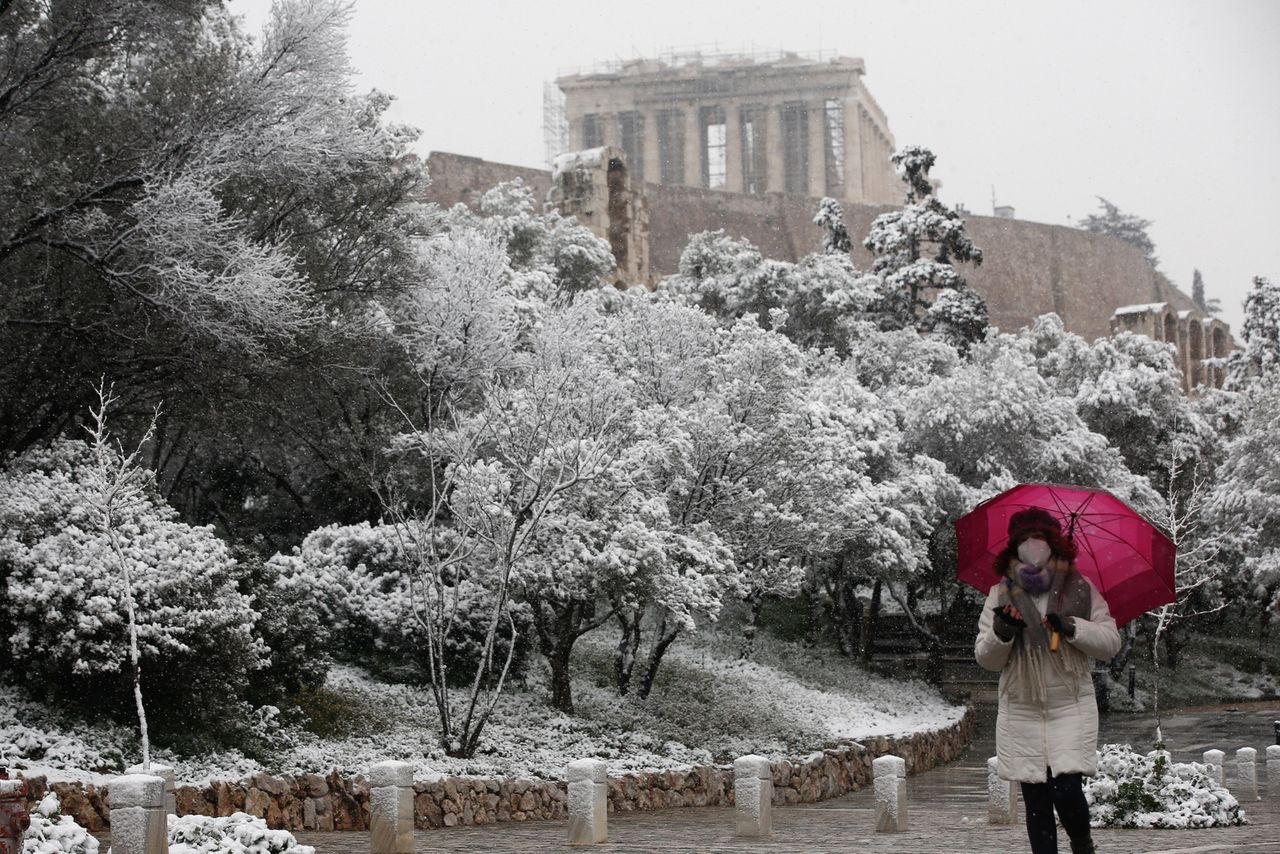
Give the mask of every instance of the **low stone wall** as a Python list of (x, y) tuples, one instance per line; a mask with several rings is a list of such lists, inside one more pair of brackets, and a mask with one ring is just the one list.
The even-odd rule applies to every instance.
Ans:
[[(292, 830), (366, 830), (369, 822), (369, 789), (364, 776), (343, 777), (335, 771), (326, 776), (275, 777), (261, 773), (238, 783), (218, 782), (199, 788), (183, 784), (177, 787), (177, 813), (222, 816), (241, 811), (265, 818), (270, 827)], [(879, 737), (772, 763), (775, 805), (810, 803), (839, 796), (872, 783), (872, 760), (888, 753), (904, 758), (910, 775), (956, 759), (971, 739), (976, 725), (972, 707), (960, 721), (941, 730), (898, 737)], [(434, 780), (415, 782), (415, 825), (420, 828), (562, 818), (567, 816), (567, 790), (564, 781), (441, 776)], [(734, 803), (732, 765), (708, 765), (675, 770), (625, 772), (609, 778), (608, 802), (610, 813), (692, 806), (728, 806)], [(33, 804), (51, 789), (58, 794), (63, 812), (93, 832), (108, 827), (107, 788), (68, 782), (47, 785), (41, 776), (29, 779)]]

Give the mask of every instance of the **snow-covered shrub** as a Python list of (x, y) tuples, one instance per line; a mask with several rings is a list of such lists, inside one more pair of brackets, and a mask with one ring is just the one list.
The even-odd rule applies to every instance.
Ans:
[(22, 854), (98, 854), (100, 842), (70, 817), (61, 813), (59, 800), (55, 793), (49, 791), (30, 815), (31, 823), (24, 837)]
[[(322, 635), (331, 639), (331, 651), (340, 658), (368, 661), (374, 652), (384, 665), (387, 660), (426, 669), (426, 639), (415, 615), (415, 595), (421, 609), (422, 583), (414, 580), (413, 543), (389, 524), (372, 525), (364, 522), (354, 525), (331, 525), (314, 530), (290, 555), (275, 555), (267, 564), (279, 574), (279, 587), (309, 592), (314, 611), (320, 618)], [(451, 679), (467, 683), (473, 677), (493, 609), (490, 590), (463, 577), (442, 588), (455, 620), (445, 644)], [(512, 604), (511, 608), (521, 638), (530, 637), (528, 610)], [(517, 671), (525, 661), (527, 646), (519, 644), (512, 668)], [(506, 632), (500, 632), (496, 656), (503, 661), (507, 653)]]
[[(94, 712), (122, 716), (132, 714), (132, 687), (128, 672), (128, 634), (122, 574), (95, 502), (95, 459), (86, 443), (66, 439), (27, 451), (0, 472), (0, 638), (8, 652), (3, 665), (13, 679), (38, 692), (93, 707)], [(139, 499), (120, 508), (113, 527), (121, 539), (123, 559), (130, 561), (137, 615), (144, 695), (159, 728), (193, 730), (199, 723), (226, 724), (226, 713), (244, 695), (247, 671), (261, 666), (265, 652), (251, 633), (257, 615), (237, 588), (238, 566), (210, 527), (186, 525), (150, 486)]]
[(314, 847), (299, 844), (289, 831), (269, 829), (263, 819), (240, 812), (229, 816), (217, 818), (194, 815), (169, 818), (169, 854), (315, 854)]
[(241, 566), (252, 567), (242, 581), (241, 589), (250, 595), (253, 607), (259, 616), (254, 628), (255, 634), (270, 650), (270, 663), (251, 674), (251, 695), (254, 702), (274, 703), (303, 688), (314, 689), (323, 683), (331, 662), (327, 633), (317, 609), (317, 598), (306, 577), (285, 574), (278, 563), (262, 560), (256, 555), (241, 555)]
[(1093, 825), (1138, 828), (1196, 828), (1245, 824), (1246, 820), (1235, 797), (1208, 775), (1205, 766), (1199, 763), (1171, 763), (1167, 752), (1158, 750), (1144, 756), (1133, 751), (1129, 745), (1106, 744), (1101, 749), (1097, 776), (1085, 779), (1085, 794), (1090, 806)]

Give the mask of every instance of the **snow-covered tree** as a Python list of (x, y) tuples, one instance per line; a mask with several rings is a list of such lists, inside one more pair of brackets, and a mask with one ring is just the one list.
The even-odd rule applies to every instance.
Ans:
[(541, 277), (554, 287), (545, 297), (570, 301), (581, 292), (596, 289), (615, 264), (610, 245), (572, 218), (566, 218), (555, 210), (536, 213), (534, 193), (519, 179), (497, 185), (481, 197), (480, 211), (505, 237), (513, 269), (525, 277)]
[(1235, 389), (1243, 388), (1251, 378), (1273, 373), (1280, 369), (1280, 285), (1265, 277), (1259, 276), (1254, 278), (1253, 285), (1244, 303), (1245, 316), (1240, 331), (1243, 347), (1233, 352), (1228, 358), (1227, 386)]
[(1227, 442), (1225, 460), (1219, 468), (1210, 510), (1214, 526), (1229, 535), (1231, 548), (1227, 559), (1233, 561), (1241, 573), (1242, 593), (1257, 602), (1264, 630), (1280, 603), (1280, 459), (1274, 451), (1275, 437), (1280, 434), (1280, 371), (1271, 370), (1254, 379), (1241, 394), (1239, 409), (1242, 415), (1236, 434)]
[(1182, 390), (1182, 378), (1174, 360), (1173, 346), (1138, 334), (1124, 333), (1098, 339), (1090, 346), (1079, 336), (1068, 332), (1055, 314), (1038, 317), (1031, 326), (1019, 332), (1017, 337), (1030, 345), (1037, 371), (1047, 380), (1056, 393), (1074, 401), (1076, 411), (1093, 432), (1102, 434), (1123, 455), (1127, 468), (1161, 487), (1170, 484), (1169, 469), (1175, 451), (1178, 471), (1199, 470), (1202, 478), (1213, 473), (1194, 461), (1213, 456), (1218, 441), (1216, 434)]
[(1091, 430), (1077, 413), (1074, 401), (1057, 393), (1036, 369), (1027, 341), (1013, 336), (1004, 335), (975, 346), (970, 361), (959, 365), (953, 372), (910, 391), (904, 401), (904, 427), (910, 446), (940, 461), (967, 486), (976, 490), (974, 498), (985, 498), (1020, 481), (1096, 484), (1108, 488), (1125, 500), (1136, 499), (1140, 507), (1156, 500), (1147, 478), (1130, 473), (1118, 451), (1102, 435)]
[(820, 202), (818, 211), (813, 220), (814, 224), (823, 228), (823, 252), (831, 254), (848, 254), (852, 248), (852, 241), (844, 221), (843, 209), (836, 200), (825, 196)]
[(1192, 293), (1192, 299), (1195, 305), (1208, 316), (1214, 316), (1220, 314), (1222, 310), (1220, 300), (1216, 298), (1206, 298), (1205, 288), (1201, 272), (1196, 268), (1193, 272)]
[(763, 258), (759, 250), (744, 239), (729, 238), (722, 230), (693, 235), (681, 257), (678, 274), (660, 283), (659, 292), (693, 304), (731, 324), (741, 317), (753, 316), (761, 326), (774, 327), (803, 347), (832, 348), (841, 353), (847, 352), (854, 325), (864, 318), (879, 296), (881, 281), (856, 269), (846, 253), (814, 253), (795, 264)]
[(1154, 244), (1148, 234), (1148, 228), (1152, 225), (1152, 221), (1120, 211), (1117, 205), (1100, 196), (1098, 197), (1102, 212), (1091, 214), (1079, 221), (1078, 227), (1091, 232), (1113, 236), (1139, 249), (1154, 269), (1159, 262), (1154, 253)]
[(933, 313), (934, 300), (928, 295), (947, 291), (966, 292), (968, 288), (953, 262), (982, 263), (982, 251), (966, 236), (961, 215), (938, 200), (928, 176), (936, 157), (928, 148), (908, 145), (891, 157), (907, 187), (906, 202), (901, 210), (879, 215), (874, 221), (863, 245), (877, 257), (871, 270), (883, 280), (879, 309), (882, 323), (891, 328), (918, 327), (929, 330), (935, 322), (942, 324), (939, 331), (963, 345), (979, 339), (987, 326), (985, 302), (977, 294), (967, 293), (963, 298), (950, 297)]
[(114, 428), (130, 440), (142, 434), (157, 400), (166, 401), (147, 459), (167, 500), (192, 520), (211, 520), (249, 541), (256, 522), (286, 540), (324, 522), (368, 513), (371, 498), (360, 469), (379, 442), (377, 419), (362, 411), (360, 372), (384, 373), (384, 349), (368, 344), (369, 297), (389, 298), (410, 280), (412, 236), (429, 227), (420, 206), (406, 203), (408, 192), (426, 178), (420, 163), (408, 156), (415, 132), (385, 120), (389, 96), (355, 91), (344, 42), (350, 6), (338, 0), (288, 0), (275, 4), (266, 32), (252, 41), (221, 1), (6, 3), (0, 24), (0, 135), (8, 142), (0, 169), (0, 290), (4, 295), (0, 359), (10, 366), (0, 380), (0, 448), (16, 452), (64, 433), (94, 401), (89, 391), (104, 374), (121, 398)]

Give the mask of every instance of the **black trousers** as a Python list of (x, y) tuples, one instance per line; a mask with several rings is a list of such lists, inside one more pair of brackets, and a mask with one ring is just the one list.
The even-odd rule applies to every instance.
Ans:
[(1026, 814), (1026, 823), (1032, 854), (1057, 854), (1057, 822), (1054, 815), (1055, 809), (1072, 843), (1073, 850), (1087, 851), (1091, 839), (1089, 809), (1082, 789), (1082, 775), (1078, 773), (1054, 775), (1049, 770), (1046, 783), (1020, 783)]

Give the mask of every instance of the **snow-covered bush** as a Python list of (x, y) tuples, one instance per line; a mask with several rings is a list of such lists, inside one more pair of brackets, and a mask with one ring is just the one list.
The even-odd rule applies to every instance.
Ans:
[(315, 854), (314, 847), (299, 844), (289, 831), (269, 829), (263, 819), (240, 812), (229, 816), (216, 818), (194, 815), (169, 818), (169, 854)]
[[(314, 530), (291, 555), (275, 555), (267, 566), (279, 575), (278, 587), (308, 598), (311, 612), (318, 615), (321, 635), (329, 639), (329, 652), (346, 659), (367, 659), (371, 652), (405, 665), (420, 666), (426, 675), (426, 639), (415, 615), (415, 598), (423, 591), (414, 589), (414, 543), (393, 525), (361, 523), (354, 525), (331, 525)], [(491, 613), (491, 595), (487, 588), (463, 577), (444, 587), (453, 615), (453, 625), (446, 642), (451, 677), (466, 683), (474, 676)], [(512, 605), (520, 637), (528, 638), (528, 611)], [(525, 659), (526, 646), (518, 645), (512, 668), (520, 669)], [(505, 660), (507, 649), (505, 637), (499, 640), (498, 655)]]
[(1090, 805), (1092, 825), (1137, 828), (1196, 828), (1245, 824), (1246, 820), (1235, 797), (1208, 775), (1205, 766), (1199, 763), (1172, 763), (1167, 752), (1158, 750), (1144, 756), (1133, 751), (1129, 745), (1108, 744), (1101, 747), (1097, 776), (1085, 780), (1085, 795)]
[[(95, 506), (95, 459), (86, 443), (65, 439), (29, 451), (10, 462), (0, 474), (0, 637), (8, 651), (3, 666), (13, 679), (39, 692), (92, 706), (96, 712), (122, 716), (131, 712), (132, 688), (128, 672), (128, 633), (121, 573)], [(160, 727), (189, 730), (201, 722), (225, 725), (226, 712), (244, 695), (249, 671), (262, 665), (266, 652), (251, 634), (256, 617), (248, 598), (237, 590), (238, 566), (210, 527), (186, 525), (150, 486), (136, 500), (119, 509), (114, 525), (132, 574), (145, 695)]]
[(270, 649), (270, 662), (251, 675), (251, 699), (256, 703), (277, 703), (302, 689), (314, 689), (323, 683), (332, 660), (328, 650), (329, 634), (318, 613), (317, 598), (307, 578), (284, 573), (279, 563), (262, 560), (257, 554), (239, 554), (241, 565), (249, 569), (240, 589), (249, 594), (258, 619), (254, 627), (255, 635)]
[(49, 791), (30, 815), (31, 823), (24, 837), (22, 854), (98, 854), (100, 842), (70, 817), (61, 813), (59, 800), (55, 793)]

